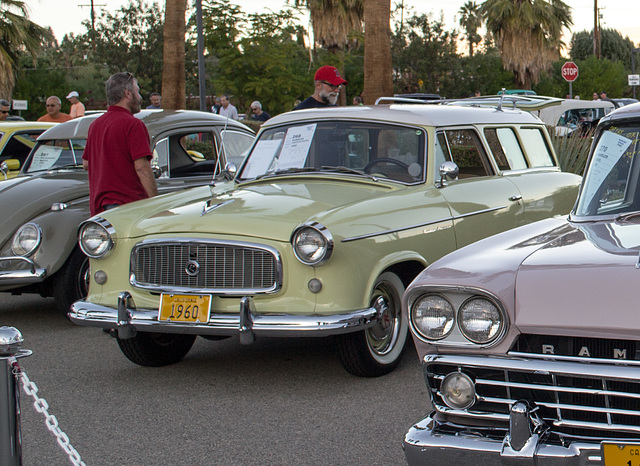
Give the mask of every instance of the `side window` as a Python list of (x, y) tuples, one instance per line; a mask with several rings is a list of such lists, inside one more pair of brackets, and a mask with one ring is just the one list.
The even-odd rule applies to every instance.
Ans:
[(555, 166), (554, 160), (541, 128), (520, 128), (519, 132), (523, 143), (530, 167), (551, 167)]
[[(218, 153), (215, 135), (207, 131), (198, 132), (180, 133), (169, 136), (168, 141), (169, 174), (170, 178), (211, 175), (218, 171)], [(160, 150), (155, 151), (160, 155)]]
[(491, 128), (485, 130), (485, 136), (492, 153), (500, 170), (514, 170), (527, 168), (526, 160), (515, 133), (512, 128)]
[(459, 178), (465, 178), (481, 176), (486, 176), (493, 173), (491, 169), (477, 134), (472, 129), (466, 129), (462, 130), (447, 130), (444, 132), (449, 150), (452, 160), (459, 166)]

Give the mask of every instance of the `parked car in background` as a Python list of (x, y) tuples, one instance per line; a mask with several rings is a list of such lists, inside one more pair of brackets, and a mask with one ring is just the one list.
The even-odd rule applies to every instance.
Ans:
[(632, 98), (613, 98), (611, 100), (617, 108), (635, 103), (638, 103), (638, 99)]
[[(96, 114), (56, 125), (41, 135), (17, 178), (0, 182), (0, 291), (14, 294), (33, 293), (55, 297), (57, 307), (65, 316), (74, 301), (86, 295), (88, 267), (88, 260), (77, 245), (77, 229), (79, 224), (90, 216), (88, 176), (82, 168), (82, 156), (89, 126), (100, 115)], [(211, 183), (214, 178), (221, 175), (222, 168), (229, 160), (239, 164), (256, 135), (244, 125), (206, 112), (184, 111), (142, 111), (136, 116), (144, 121), (149, 131), (154, 155), (153, 163), (159, 191), (163, 193)]]
[(640, 326), (636, 309), (639, 298), (640, 245), (640, 103), (619, 108), (599, 121), (578, 202), (568, 217), (551, 218), (491, 237), (455, 252), (434, 263), (416, 278), (404, 294), (403, 307), (422, 363), (429, 399), (435, 411), (410, 429), (403, 443), (408, 464), (531, 464), (622, 465), (637, 464), (640, 440)]
[(1, 168), (0, 181), (18, 174), (20, 168), (35, 145), (37, 137), (47, 129), (55, 125), (54, 123), (15, 121), (4, 121), (0, 123), (0, 164), (5, 161), (5, 165)]
[(548, 125), (554, 127), (556, 135), (561, 136), (571, 135), (575, 132), (582, 134), (595, 128), (602, 117), (608, 114), (615, 109), (614, 103), (607, 101), (597, 101), (574, 99), (564, 99), (559, 105), (546, 107), (538, 112), (538, 116)]
[(394, 369), (400, 360), (407, 337), (407, 320), (401, 316), (400, 300), (405, 288), (423, 268), (448, 252), (492, 234), (557, 214), (568, 213), (575, 199), (580, 177), (560, 171), (543, 122), (521, 110), (418, 104), (393, 104), (295, 111), (272, 118), (261, 127), (257, 140), (235, 178), (236, 186), (221, 193), (204, 188), (135, 203), (98, 215), (83, 223), (79, 235), (81, 247), (92, 258), (89, 296), (73, 305), (69, 318), (77, 324), (117, 329), (120, 349), (134, 364), (158, 366), (180, 361), (189, 351), (196, 337), (217, 338), (239, 335), (244, 344), (260, 336), (333, 336), (339, 359), (347, 371), (358, 376), (380, 376)]

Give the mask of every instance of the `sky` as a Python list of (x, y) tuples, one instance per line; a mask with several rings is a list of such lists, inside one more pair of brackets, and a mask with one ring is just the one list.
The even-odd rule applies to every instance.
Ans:
[[(30, 19), (42, 26), (51, 26), (57, 39), (61, 41), (64, 35), (70, 33), (83, 33), (87, 31), (82, 25), (82, 20), (90, 20), (91, 0), (24, 0), (31, 10)], [(637, 19), (640, 12), (640, 2), (636, 0), (598, 0), (601, 17), (601, 28), (614, 28), (632, 40), (636, 46), (640, 46), (640, 23)], [(457, 12), (467, 0), (456, 0), (444, 2), (440, 0), (404, 0), (405, 6), (411, 6), (415, 14), (432, 13), (437, 19), (442, 11), (447, 29), (458, 27)], [(573, 22), (572, 32), (576, 32), (593, 29), (594, 17), (594, 2), (587, 0), (563, 0), (572, 8)], [(259, 13), (266, 12), (264, 0), (231, 0), (231, 3), (238, 4), (246, 13)], [(93, 0), (97, 18), (101, 8), (113, 13), (123, 5), (128, 4), (128, 0)], [(273, 8), (277, 10), (285, 4), (285, 0), (275, 0)], [(564, 41), (568, 43), (571, 37), (569, 32)], [(401, 0), (391, 0), (393, 6)], [(478, 4), (483, 0), (476, 0)]]

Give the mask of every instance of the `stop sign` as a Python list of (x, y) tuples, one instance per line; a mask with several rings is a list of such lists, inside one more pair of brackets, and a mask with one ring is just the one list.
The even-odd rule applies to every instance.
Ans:
[(575, 63), (570, 61), (563, 64), (561, 71), (562, 75), (565, 80), (569, 82), (573, 82), (578, 76), (578, 67)]

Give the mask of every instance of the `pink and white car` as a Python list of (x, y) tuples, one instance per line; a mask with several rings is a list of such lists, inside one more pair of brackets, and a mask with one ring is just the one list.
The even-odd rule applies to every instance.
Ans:
[(423, 367), (433, 412), (412, 427), (403, 440), (408, 464), (436, 464), (639, 465), (640, 456), (640, 322), (638, 311), (640, 300), (640, 103), (624, 107), (603, 118), (598, 127), (577, 203), (569, 216), (547, 219), (485, 239), (448, 255), (431, 265), (415, 279), (404, 294), (403, 305)]

